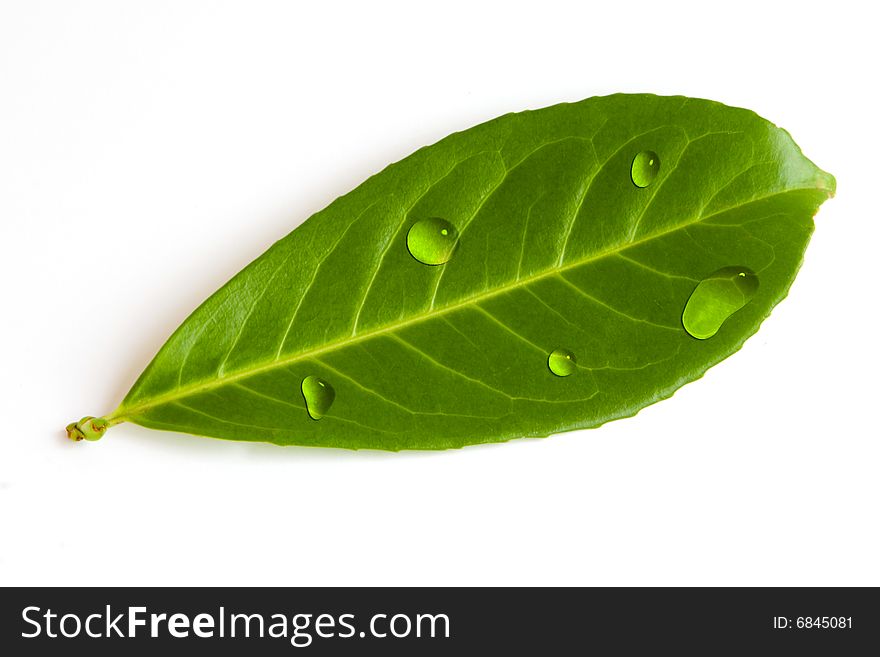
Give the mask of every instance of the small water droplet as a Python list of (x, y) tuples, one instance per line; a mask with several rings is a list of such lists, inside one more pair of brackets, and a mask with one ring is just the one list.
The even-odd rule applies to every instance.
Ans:
[(321, 419), (327, 412), (334, 401), (335, 397), (335, 391), (331, 385), (326, 381), (315, 376), (307, 376), (302, 383), (302, 393), (305, 400), (308, 413), (311, 418), (315, 420)]
[(683, 326), (691, 336), (700, 339), (706, 339), (714, 336), (727, 319), (751, 301), (757, 291), (759, 283), (757, 275), (750, 269), (738, 266), (722, 268), (700, 281), (689, 298), (683, 312), (682, 319)]
[(631, 177), (633, 182), (637, 187), (644, 188), (650, 185), (654, 180), (659, 172), (660, 166), (660, 160), (658, 155), (652, 151), (646, 150), (637, 154), (633, 160), (631, 170)]
[(444, 219), (435, 217), (419, 220), (410, 228), (407, 234), (407, 247), (412, 256), (420, 262), (430, 265), (439, 265), (448, 262), (452, 257), (458, 245), (458, 232), (452, 224)]
[(551, 352), (548, 358), (548, 366), (552, 373), (558, 376), (563, 377), (569, 376), (575, 372), (577, 360), (573, 352), (561, 348), (557, 348)]

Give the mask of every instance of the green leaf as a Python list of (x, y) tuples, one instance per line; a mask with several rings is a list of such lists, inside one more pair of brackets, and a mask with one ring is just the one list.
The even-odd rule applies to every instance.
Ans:
[[(629, 415), (665, 397), (738, 349), (787, 292), (802, 261), (818, 206), (834, 192), (835, 180), (806, 159), (787, 133), (751, 112), (704, 100), (646, 95), (618, 95), (507, 115), (451, 136), (392, 165), (318, 213), (273, 246), (200, 306), (170, 338), (114, 413), (69, 427), (72, 438), (95, 437), (118, 422), (229, 439), (303, 445), (385, 449), (439, 449), (586, 428)], [(711, 326), (699, 339), (685, 331), (681, 315), (695, 289), (708, 278), (689, 311), (695, 325)], [(757, 276), (756, 288), (738, 284), (736, 268)], [(430, 243), (442, 228), (445, 242)]]

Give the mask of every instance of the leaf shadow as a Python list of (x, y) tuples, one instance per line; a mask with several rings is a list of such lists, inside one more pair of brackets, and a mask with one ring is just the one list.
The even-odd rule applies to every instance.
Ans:
[(355, 450), (327, 447), (281, 446), (268, 443), (224, 440), (176, 432), (155, 430), (131, 424), (122, 424), (113, 428), (103, 440), (117, 440), (146, 445), (152, 450), (166, 451), (171, 455), (212, 459), (226, 459), (245, 460), (255, 464), (288, 462), (297, 463), (305, 461), (315, 463), (377, 462), (396, 461), (408, 463), (415, 460), (446, 458), (455, 458), (471, 452), (508, 448), (513, 445), (523, 449), (535, 448), (544, 442), (544, 438), (524, 438), (503, 442), (468, 445), (463, 448), (440, 450), (405, 450), (397, 452), (368, 449)]
[[(421, 451), (392, 452), (377, 450), (355, 450), (321, 447), (281, 446), (268, 443), (222, 440), (174, 432), (158, 431), (135, 425), (119, 425), (112, 430), (118, 432), (115, 436), (108, 434), (107, 438), (144, 443), (150, 442), (150, 449), (166, 450), (177, 455), (205, 457), (240, 458), (256, 463), (268, 462), (277, 463), (284, 460), (295, 462), (324, 462), (369, 461), (399, 459), (425, 458), (438, 453)], [(125, 435), (118, 435), (124, 429)]]

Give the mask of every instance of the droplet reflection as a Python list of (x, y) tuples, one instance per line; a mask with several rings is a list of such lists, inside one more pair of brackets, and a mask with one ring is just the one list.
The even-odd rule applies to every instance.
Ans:
[(315, 376), (307, 376), (302, 383), (302, 393), (305, 400), (308, 413), (311, 418), (315, 420), (321, 419), (327, 412), (335, 400), (335, 391), (331, 385), (326, 381)]
[(407, 247), (411, 255), (418, 261), (428, 265), (438, 265), (449, 262), (458, 246), (459, 237), (456, 229), (451, 223), (444, 219), (435, 217), (417, 221), (410, 229), (407, 234)]
[(707, 339), (715, 335), (727, 319), (751, 301), (757, 291), (759, 284), (758, 277), (752, 270), (745, 267), (738, 266), (721, 268), (701, 281), (694, 290), (688, 300), (682, 315), (683, 326), (691, 336), (700, 339)]
[(642, 188), (648, 187), (654, 180), (658, 174), (660, 169), (660, 158), (654, 151), (646, 150), (637, 154), (633, 160), (631, 168), (631, 177), (633, 182), (637, 187)]
[(561, 348), (557, 348), (551, 352), (548, 358), (548, 366), (552, 373), (558, 376), (563, 377), (569, 376), (575, 372), (577, 365), (577, 360), (573, 352)]

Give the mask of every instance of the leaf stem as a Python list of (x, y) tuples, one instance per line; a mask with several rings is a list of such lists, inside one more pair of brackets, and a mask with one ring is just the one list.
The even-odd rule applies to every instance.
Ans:
[(88, 416), (84, 416), (80, 421), (68, 424), (66, 428), (66, 432), (69, 439), (76, 441), (88, 440), (89, 441), (98, 441), (110, 427), (121, 422), (121, 419)]

